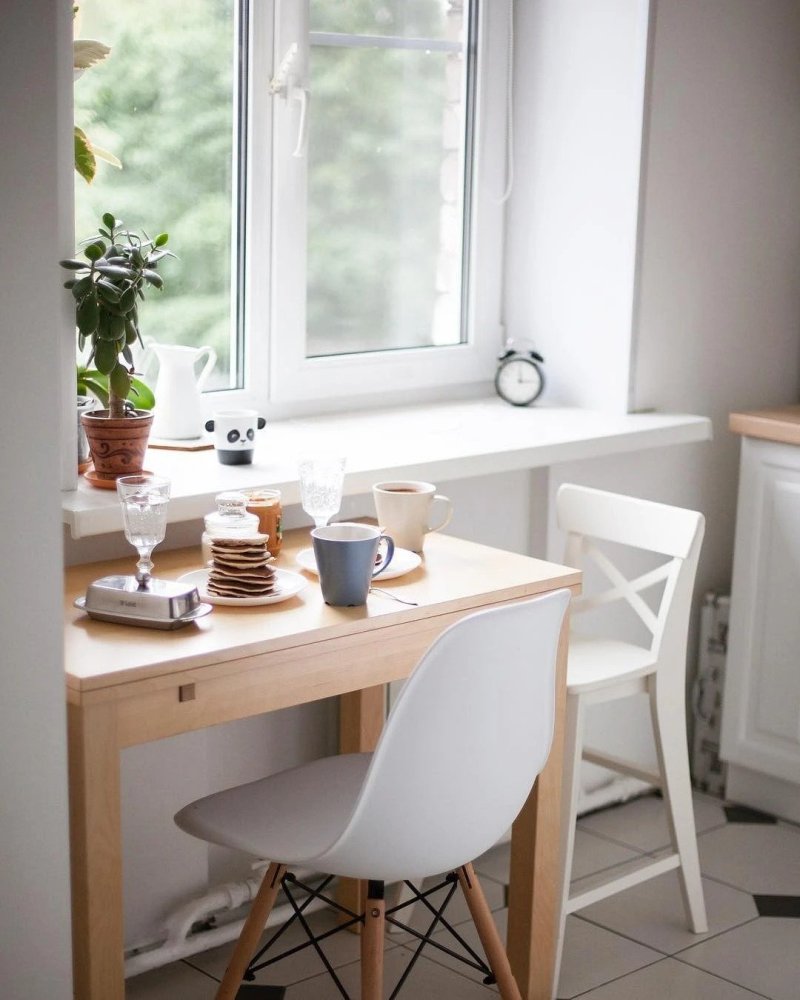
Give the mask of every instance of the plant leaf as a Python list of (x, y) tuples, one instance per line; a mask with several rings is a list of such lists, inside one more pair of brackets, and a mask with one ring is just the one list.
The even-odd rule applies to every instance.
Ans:
[(105, 243), (99, 240), (87, 246), (84, 250), (85, 255), (90, 261), (94, 262), (100, 259), (103, 255), (106, 249)]
[(159, 289), (163, 287), (163, 279), (155, 270), (147, 269), (143, 269), (142, 274), (146, 281)]
[(92, 144), (92, 148), (96, 159), (102, 160), (110, 165), (120, 169), (123, 167), (122, 162), (111, 152), (95, 144)]
[(131, 277), (131, 268), (124, 266), (115, 264), (97, 263), (96, 270), (105, 276), (119, 278), (127, 278)]
[(98, 369), (103, 374), (110, 375), (118, 363), (117, 358), (117, 351), (114, 342), (110, 340), (98, 340), (95, 356), (95, 362)]
[(81, 128), (74, 126), (74, 168), (87, 183), (91, 183), (96, 173), (96, 161), (90, 141)]
[(105, 59), (111, 51), (109, 47), (102, 43), (96, 40), (86, 39), (75, 39), (73, 42), (73, 68), (83, 70), (87, 69)]
[(104, 278), (98, 279), (97, 286), (98, 290), (102, 295), (113, 303), (119, 303), (122, 294), (120, 289), (110, 281)]
[(110, 317), (109, 327), (115, 341), (124, 340), (125, 332), (125, 320), (124, 316), (112, 313)]
[(136, 408), (150, 410), (155, 404), (155, 398), (153, 393), (147, 385), (138, 378), (133, 377), (131, 380), (131, 388), (129, 398), (135, 397)]
[(92, 286), (92, 278), (90, 274), (87, 274), (77, 280), (72, 290), (73, 296), (78, 300), (80, 300)]
[(69, 270), (88, 270), (90, 266), (85, 263), (87, 262), (72, 259), (64, 260), (59, 261), (59, 265)]
[(81, 333), (85, 336), (92, 334), (98, 328), (99, 312), (97, 299), (94, 293), (90, 292), (79, 303), (76, 310), (76, 322)]

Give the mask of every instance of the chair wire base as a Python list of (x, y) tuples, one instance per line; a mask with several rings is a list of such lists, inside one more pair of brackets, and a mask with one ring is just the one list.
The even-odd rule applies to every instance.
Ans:
[[(317, 888), (303, 883), (288, 871), (282, 879), (281, 886), (293, 913), (252, 958), (243, 977), (245, 982), (252, 982), (259, 971), (307, 948), (313, 947), (344, 1000), (352, 1000), (340, 980), (321, 946), (322, 942), (336, 934), (364, 921), (364, 914), (357, 914), (324, 892), (335, 877), (327, 876)], [(419, 943), (390, 996), (390, 1000), (397, 997), (424, 948), (429, 945), (481, 973), (485, 984), (490, 985), (496, 981), (488, 965), (445, 918), (444, 913), (458, 886), (458, 875), (452, 871), (439, 883), (423, 892), (407, 880), (405, 884), (413, 894), (411, 898), (386, 911), (384, 919), (416, 938)], [(332, 929), (316, 936), (303, 913), (314, 899), (319, 899), (347, 918)], [(397, 919), (395, 914), (416, 903), (422, 903), (433, 916), (424, 934)], [(263, 957), (295, 921), (301, 925), (308, 940), (263, 961)], [(466, 954), (460, 953), (433, 939), (433, 933), (442, 928), (446, 929)], [(368, 895), (369, 899), (382, 899), (384, 892), (383, 882), (369, 881)], [(445, 896), (438, 907), (431, 902), (429, 897), (446, 888)], [(305, 899), (298, 901), (297, 890), (307, 894)]]

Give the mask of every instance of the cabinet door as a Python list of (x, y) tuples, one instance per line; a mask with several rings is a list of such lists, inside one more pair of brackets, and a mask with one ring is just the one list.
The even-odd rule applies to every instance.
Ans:
[(734, 763), (800, 784), (800, 448), (743, 438), (728, 657), (722, 737), (722, 756)]

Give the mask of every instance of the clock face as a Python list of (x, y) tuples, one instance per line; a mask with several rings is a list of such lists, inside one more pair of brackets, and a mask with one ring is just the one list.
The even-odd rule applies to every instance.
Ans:
[(495, 384), (498, 394), (509, 403), (520, 406), (527, 405), (535, 400), (541, 392), (544, 384), (542, 375), (537, 365), (530, 359), (523, 357), (513, 357), (501, 363), (496, 375)]

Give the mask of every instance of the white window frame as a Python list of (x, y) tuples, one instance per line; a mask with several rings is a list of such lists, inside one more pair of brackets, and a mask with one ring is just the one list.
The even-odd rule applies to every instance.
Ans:
[[(294, 141), (298, 132), (300, 101), (270, 94), (270, 82), (290, 44), (308, 36), (308, 0), (292, 0), (291, 4), (257, 0), (250, 7), (250, 72), (246, 227), (245, 388), (210, 394), (209, 409), (222, 405), (249, 405), (270, 416), (289, 415), (325, 408), (407, 401), (409, 392), (439, 389), (443, 395), (460, 387), (491, 382), (502, 339), (502, 277), (506, 167), (508, 40), (510, 5), (483, 0), (479, 6), (473, 180), (469, 276), (468, 324), (464, 343), (450, 346), (417, 348), (306, 359), (305, 351), (305, 221), (297, 205), (305, 206), (305, 159), (274, 155), (275, 137), (281, 129)], [(302, 85), (307, 65), (307, 46), (300, 45), (292, 69), (294, 85)]]

